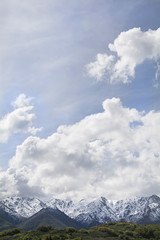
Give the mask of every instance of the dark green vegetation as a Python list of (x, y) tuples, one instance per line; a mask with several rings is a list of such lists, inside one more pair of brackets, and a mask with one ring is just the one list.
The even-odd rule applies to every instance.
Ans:
[(63, 240), (67, 239), (82, 240), (92, 239), (96, 240), (115, 239), (115, 240), (122, 239), (126, 240), (139, 239), (160, 239), (160, 225), (142, 225), (130, 223), (126, 223), (122, 222), (114, 223), (111, 222), (109, 223), (98, 226), (93, 227), (88, 230), (84, 229), (77, 230), (73, 227), (69, 227), (64, 229), (54, 229), (50, 226), (39, 226), (36, 230), (28, 231), (23, 231), (17, 228), (9, 230), (2, 231), (0, 234), (0, 240), (36, 240)]

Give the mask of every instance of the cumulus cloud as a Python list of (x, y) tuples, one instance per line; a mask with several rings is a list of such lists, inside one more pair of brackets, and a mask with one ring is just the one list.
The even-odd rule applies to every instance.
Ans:
[(147, 113), (142, 113), (133, 108), (127, 108), (123, 106), (119, 98), (113, 98), (103, 101), (103, 107), (104, 111), (93, 115), (88, 116), (73, 125), (68, 125), (60, 126), (57, 131), (47, 138), (41, 138), (33, 136), (28, 137), (21, 145), (17, 146), (16, 153), (10, 161), (9, 171), (12, 172), (12, 178), (14, 175), (15, 188), (22, 196), (25, 192), (34, 195), (52, 194), (57, 197), (68, 197), (75, 198), (96, 197), (102, 195), (110, 198), (117, 199), (127, 197), (134, 195), (142, 195), (155, 193), (159, 194), (160, 184), (160, 179), (159, 175), (160, 169), (159, 163), (160, 159), (160, 150), (159, 146), (160, 138), (159, 131), (160, 133), (160, 112), (151, 111)]
[(24, 94), (20, 94), (17, 98), (12, 104), (14, 106), (14, 110), (3, 117), (0, 121), (0, 142), (3, 142), (1, 143), (7, 142), (10, 136), (16, 133), (25, 133), (36, 134), (40, 129), (34, 127), (33, 124), (33, 119), (35, 118), (35, 114), (30, 112), (33, 110), (33, 105), (31, 105), (31, 98), (27, 98)]
[[(109, 55), (103, 54), (97, 54), (95, 62), (91, 62), (86, 66), (87, 70), (89, 76), (96, 78), (98, 82), (103, 79), (103, 78), (107, 73), (110, 83), (115, 83), (120, 82), (127, 83), (131, 81), (135, 76), (135, 70), (138, 65), (143, 63), (146, 59), (153, 60), (158, 63), (160, 57), (160, 28), (153, 30), (149, 29), (148, 31), (144, 32), (139, 28), (134, 28), (125, 32), (121, 32), (117, 38), (115, 39), (113, 44), (109, 43), (108, 47), (110, 51), (115, 53), (115, 57), (113, 54)], [(157, 70), (155, 74), (155, 79), (158, 80), (159, 78), (159, 65), (157, 65)]]
[(9, 169), (5, 172), (6, 171), (1, 171), (1, 168), (0, 171), (0, 198), (6, 197), (12, 195), (18, 194), (17, 185), (16, 187), (17, 182), (15, 177), (11, 170)]
[(96, 61), (94, 62), (92, 62), (86, 66), (88, 72), (91, 77), (96, 77), (97, 80), (100, 81), (104, 75), (106, 71), (110, 72), (111, 71), (114, 59), (114, 56), (112, 55), (108, 56), (107, 54), (97, 54), (96, 59)]

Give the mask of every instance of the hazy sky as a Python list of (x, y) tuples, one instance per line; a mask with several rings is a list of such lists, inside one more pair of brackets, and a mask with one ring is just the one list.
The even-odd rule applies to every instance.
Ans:
[(0, 46), (0, 198), (12, 195), (33, 196), (43, 198), (47, 197), (71, 198), (75, 199), (104, 196), (111, 199), (121, 199), (138, 195), (160, 194), (160, 101), (160, 4), (160, 0), (33, 0), (6, 0), (0, 2), (0, 27), (1, 31)]

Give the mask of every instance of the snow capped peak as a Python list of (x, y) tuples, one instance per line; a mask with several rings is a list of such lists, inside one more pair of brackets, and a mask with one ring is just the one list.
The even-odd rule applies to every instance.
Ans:
[[(140, 222), (145, 218), (149, 220), (153, 219), (153, 214), (154, 216), (154, 220), (160, 219), (160, 199), (158, 196), (154, 195), (147, 197), (136, 197), (124, 200), (117, 201), (114, 206), (115, 212), (119, 213), (117, 215), (119, 219), (119, 220), (123, 220), (133, 222)], [(153, 207), (154, 209), (154, 214), (153, 211)]]
[(54, 198), (48, 201), (44, 202), (36, 198), (32, 197), (27, 198), (18, 196), (6, 198), (0, 201), (0, 207), (12, 215), (16, 216), (29, 217), (33, 215), (42, 209), (47, 208), (58, 209), (63, 212), (70, 217), (75, 219), (80, 222), (89, 226), (97, 224), (105, 223), (111, 221), (121, 221), (143, 223), (160, 223), (160, 199), (157, 195), (153, 195), (148, 197), (135, 197), (128, 199), (115, 201), (109, 200), (102, 196), (98, 198), (91, 201), (85, 199), (75, 202), (69, 199), (65, 200)]
[(17, 215), (19, 215), (23, 217), (29, 217), (31, 216), (43, 208), (47, 207), (46, 206), (42, 201), (38, 199), (33, 197), (29, 197), (25, 198), (26, 197), (13, 196), (15, 197), (8, 197), (2, 200), (1, 202), (5, 207), (5, 211), (10, 213), (13, 212), (17, 213)]
[(160, 198), (156, 195), (152, 195), (148, 197), (150, 198), (149, 199), (153, 200), (154, 201), (159, 201), (160, 203)]
[(104, 197), (102, 196), (93, 201), (96, 202), (100, 202), (105, 204), (107, 200), (108, 203), (108, 200)]
[(54, 208), (54, 209), (57, 208), (61, 211), (65, 213), (66, 215), (71, 216), (73, 211), (74, 211), (75, 205), (72, 200), (63, 200), (54, 198), (46, 202), (47, 207)]

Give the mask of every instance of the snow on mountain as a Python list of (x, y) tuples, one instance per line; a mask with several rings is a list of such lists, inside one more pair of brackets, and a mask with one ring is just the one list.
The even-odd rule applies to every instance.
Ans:
[(78, 202), (73, 202), (72, 200), (68, 200), (52, 199), (44, 203), (38, 199), (34, 198), (14, 197), (9, 197), (4, 199), (0, 201), (0, 207), (12, 215), (25, 217), (29, 217), (40, 211), (42, 209), (48, 207), (56, 209), (57, 208), (64, 213), (70, 217), (78, 221), (83, 224), (90, 226), (105, 223), (111, 221), (121, 221), (143, 223), (160, 223), (160, 199), (157, 195), (153, 195), (149, 197), (137, 197), (129, 199), (116, 201), (107, 200), (104, 196), (90, 202), (84, 199)]
[(72, 201), (67, 200), (67, 201), (57, 199), (53, 199), (47, 202), (47, 206), (57, 208), (69, 216), (84, 224), (93, 225), (101, 223), (105, 223), (111, 221), (115, 221), (138, 222), (155, 222), (160, 221), (160, 199), (157, 195), (153, 195), (149, 197), (137, 197), (129, 199), (117, 201), (110, 201), (103, 197), (101, 197), (93, 201), (88, 203), (87, 201), (83, 200), (79, 202), (75, 203)]
[(46, 202), (47, 207), (54, 208), (54, 209), (57, 208), (61, 211), (65, 213), (66, 215), (74, 217), (72, 216), (74, 216), (75, 204), (74, 205), (73, 201), (69, 200), (53, 199), (50, 200)]
[(106, 198), (102, 197), (100, 197), (100, 198), (96, 200), (91, 202), (85, 206), (85, 211), (82, 211), (75, 219), (78, 221), (88, 225), (94, 225), (100, 223), (105, 223), (111, 221), (116, 221), (116, 217), (114, 212), (110, 205), (110, 204)]
[(98, 216), (99, 214), (99, 219), (102, 218), (104, 217), (102, 216), (109, 214), (109, 212), (107, 209), (106, 205), (107, 200), (104, 198), (100, 198), (95, 201), (89, 202), (85, 200), (84, 199), (78, 202), (74, 202), (70, 200), (51, 199), (51, 200), (46, 202), (47, 207), (56, 208), (63, 212), (70, 217), (73, 218), (78, 219), (76, 220), (80, 221), (80, 219), (86, 218), (86, 221), (84, 219), (83, 223), (87, 221), (92, 222), (92, 218), (95, 218), (96, 214)]
[(125, 200), (117, 201), (114, 206), (114, 213), (115, 211), (117, 215), (117, 219), (120, 221), (135, 222), (139, 222), (145, 218), (149, 220), (148, 221), (156, 222), (156, 221), (160, 220), (160, 199), (158, 196), (154, 195), (153, 195), (149, 197), (137, 197)]
[(67, 215), (72, 218), (76, 218), (79, 214), (86, 213), (88, 208), (88, 201), (87, 201), (83, 199), (77, 202), (73, 202), (72, 200), (66, 200), (56, 199), (52, 199), (46, 202), (47, 207), (53, 208), (57, 208), (61, 211), (65, 213)]
[(16, 218), (17, 219), (21, 217), (17, 212), (13, 209), (8, 208), (3, 202), (4, 201), (0, 201), (0, 209), (4, 210), (4, 211), (14, 218)]
[(18, 216), (26, 217), (27, 218), (33, 215), (42, 209), (46, 207), (46, 204), (41, 201), (40, 200), (35, 198), (30, 198), (18, 197), (14, 196), (16, 197), (8, 197), (0, 201), (0, 205), (3, 205), (5, 211), (13, 215)]

